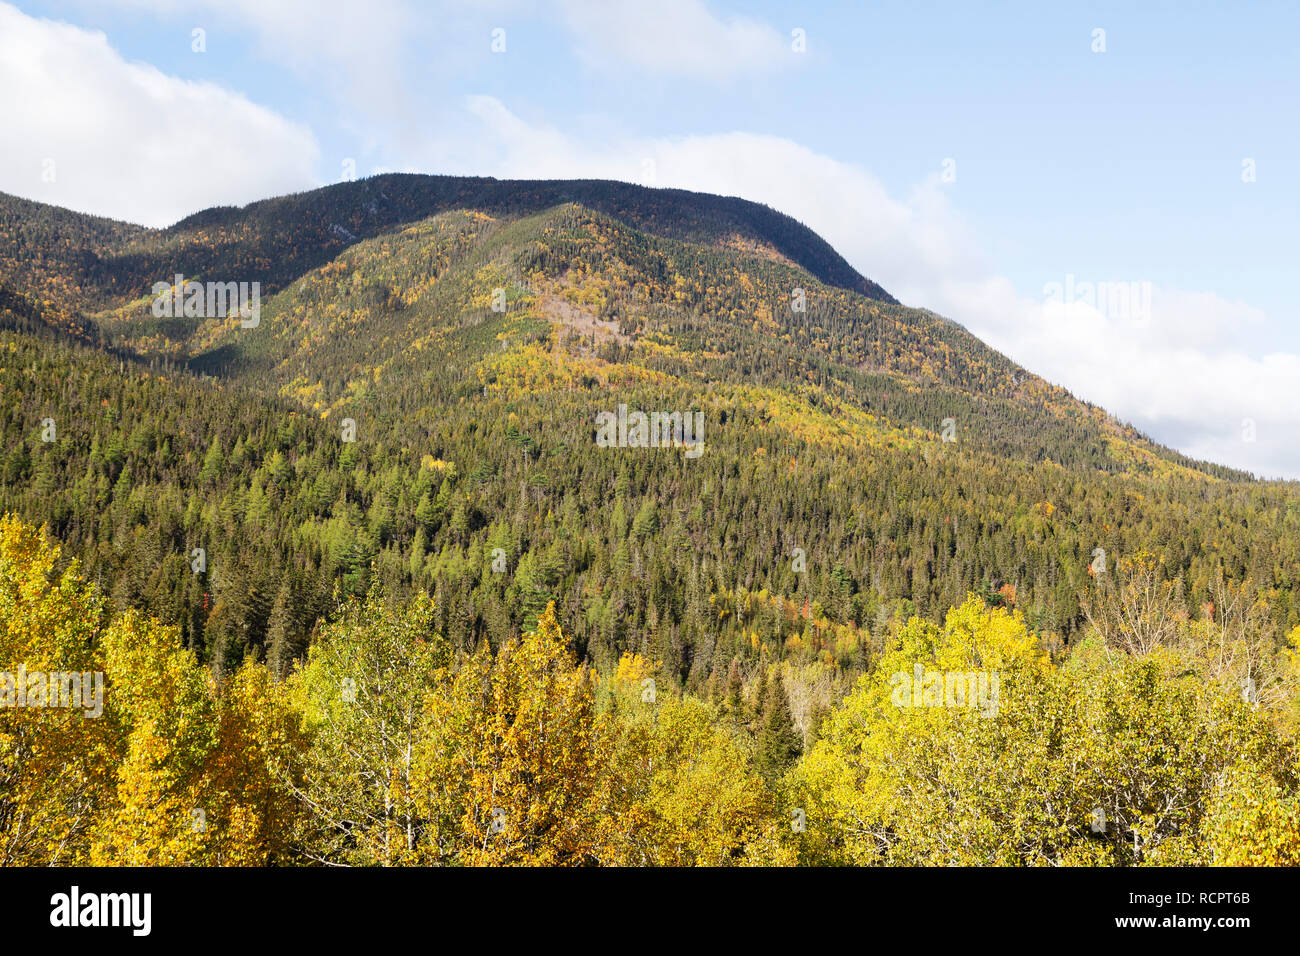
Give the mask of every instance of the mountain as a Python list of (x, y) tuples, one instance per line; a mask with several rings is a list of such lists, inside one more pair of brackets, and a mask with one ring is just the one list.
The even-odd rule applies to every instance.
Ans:
[[(1180, 607), (1193, 616), (1223, 577), (1255, 587), (1278, 628), (1300, 624), (1300, 495), (1295, 487), (1185, 458), (1008, 360), (951, 320), (900, 304), (794, 219), (745, 200), (595, 181), (526, 181), (392, 175), (199, 214), (157, 231), (0, 196), (0, 455), (0, 507), (45, 523), (121, 607), (138, 606), (180, 625), (187, 643), (223, 667), (254, 651), (282, 668), (300, 654), (338, 597), (380, 586), (400, 596), (422, 588), (434, 595), (439, 631), (458, 646), (497, 645), (529, 626), (552, 599), (580, 654), (607, 667), (626, 649), (646, 653), (686, 688), (718, 681), (736, 661), (795, 658), (853, 673), (867, 665), (890, 621), (915, 613), (936, 618), (970, 593), (1023, 610), (1035, 630), (1063, 643), (1080, 633), (1103, 551), (1115, 569), (1147, 561), (1176, 586)], [(202, 282), (260, 283), (258, 317), (155, 314), (153, 286), (179, 275)], [(702, 447), (602, 448), (598, 422), (621, 409), (703, 416)]]
[[(894, 301), (881, 287), (860, 275), (820, 237), (790, 217), (753, 202), (679, 190), (660, 190), (609, 181), (500, 181), (495, 179), (392, 174), (249, 204), (244, 208), (218, 207), (199, 212), (164, 230), (154, 230), (76, 213), (0, 193), (0, 256), (17, 278), (44, 279), (72, 302), (109, 301), (175, 270), (190, 276), (237, 271), (273, 292), (309, 269), (326, 263), (346, 245), (449, 210), (473, 209), (502, 217), (516, 217), (571, 202), (616, 217), (634, 227), (662, 236), (718, 247), (734, 247), (794, 263), (825, 282), (885, 301)], [(76, 282), (85, 292), (67, 290), (67, 282)]]

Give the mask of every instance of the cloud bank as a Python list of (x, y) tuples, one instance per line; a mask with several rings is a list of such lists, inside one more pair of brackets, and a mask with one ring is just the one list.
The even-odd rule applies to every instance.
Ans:
[(61, 206), (155, 226), (166, 225), (201, 208), (216, 204), (239, 204), (312, 185), (319, 149), (312, 131), (213, 83), (180, 80), (145, 64), (128, 62), (112, 49), (103, 33), (29, 16), (0, 3), (0, 128), (6, 130), (6, 144), (0, 152), (0, 189)]

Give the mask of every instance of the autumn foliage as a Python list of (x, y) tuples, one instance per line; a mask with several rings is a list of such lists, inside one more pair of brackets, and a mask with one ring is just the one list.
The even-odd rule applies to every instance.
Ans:
[[(521, 640), (456, 654), (435, 630), (429, 598), (398, 604), (376, 593), (347, 606), (319, 636), (303, 664), (282, 680), (251, 659), (221, 682), (180, 645), (176, 631), (132, 612), (108, 621), (96, 587), (81, 580), (75, 562), (57, 575), (58, 549), (41, 532), (8, 517), (0, 522), (0, 658), (9, 672), (102, 671), (106, 685), (103, 714), (29, 705), (0, 708), (0, 860), (9, 865), (658, 865), (921, 864), (1112, 865), (1171, 864), (1292, 865), (1300, 861), (1300, 804), (1292, 723), (1284, 705), (1264, 707), (1184, 668), (1193, 650), (1161, 647), (1142, 654), (1116, 650), (1095, 635), (1061, 661), (1047, 655), (1018, 612), (969, 600), (939, 625), (915, 618), (897, 630), (873, 668), (824, 720), (802, 759), (777, 730), (791, 713), (779, 668), (760, 674), (760, 687), (732, 686), (717, 705), (675, 692), (654, 663), (630, 653), (605, 675), (577, 661), (551, 604)], [(996, 672), (997, 708), (898, 706), (897, 676), (918, 666), (938, 672)]]

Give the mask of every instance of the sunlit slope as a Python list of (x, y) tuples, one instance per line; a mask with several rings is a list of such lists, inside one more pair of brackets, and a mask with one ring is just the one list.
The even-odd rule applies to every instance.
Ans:
[(390, 408), (409, 404), (412, 389), (427, 395), (462, 395), (488, 387), (521, 389), (609, 387), (610, 382), (673, 382), (694, 399), (722, 386), (762, 386), (812, 413), (830, 410), (842, 429), (886, 425), (1000, 456), (1154, 475), (1191, 467), (1219, 477), (1232, 477), (1228, 469), (1195, 465), (1022, 369), (947, 319), (821, 283), (802, 269), (767, 257), (652, 236), (572, 203), (521, 218), (500, 218), (469, 210), (441, 214), (396, 232), (355, 243), (264, 301), (259, 327), (244, 329), (239, 320), (154, 318), (146, 296), (94, 316), (110, 341), (126, 348), (290, 395), (321, 414), (380, 399)]
[[(505, 639), (556, 599), (582, 652), (605, 662), (634, 644), (689, 682), (740, 654), (789, 654), (861, 664), (881, 614), (940, 614), (972, 591), (1025, 610), (1036, 629), (1076, 634), (1096, 548), (1118, 561), (1149, 551), (1196, 601), (1218, 571), (1261, 582), (1279, 623), (1292, 625), (1300, 510), (1293, 490), (1187, 462), (1012, 364), (950, 321), (823, 283), (802, 268), (763, 253), (656, 236), (603, 213), (569, 202), (522, 216), (456, 209), (353, 243), (264, 298), (255, 327), (234, 318), (157, 318), (147, 287), (77, 314), (102, 340), (83, 344), (54, 329), (49, 310), (27, 295), (21, 313), (0, 303), (0, 326), (10, 330), (0, 368), (5, 506), (50, 527), (120, 601), (184, 621), (195, 646), (224, 661), (253, 650), (279, 660), (301, 648), (335, 596), (381, 583), (399, 594), (423, 588), (436, 596), (443, 632), (459, 642)], [(620, 409), (701, 415), (703, 451), (599, 447), (596, 417)], [(185, 577), (193, 547), (209, 550), (208, 578)], [(40, 422), (57, 420), (58, 442), (43, 441)], [(494, 554), (504, 554), (509, 574), (493, 572)]]

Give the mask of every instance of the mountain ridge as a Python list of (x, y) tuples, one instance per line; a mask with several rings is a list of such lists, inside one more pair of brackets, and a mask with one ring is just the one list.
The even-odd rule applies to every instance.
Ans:
[[(758, 242), (824, 280), (882, 301), (896, 302), (885, 290), (856, 271), (819, 235), (792, 217), (753, 201), (674, 189), (656, 189), (610, 180), (500, 180), (488, 177), (458, 177), (415, 174), (384, 174), (234, 206), (218, 206), (198, 211), (163, 229), (151, 229), (0, 193), (0, 252), (13, 256), (15, 219), (41, 217), (63, 224), (75, 217), (94, 238), (79, 249), (83, 261), (73, 262), (90, 281), (103, 280), (105, 269), (123, 273), (127, 286), (156, 281), (170, 266), (191, 275), (211, 272), (227, 265), (207, 254), (230, 237), (210, 238), (228, 228), (243, 228), (242, 242), (257, 247), (260, 261), (242, 264), (240, 271), (272, 291), (332, 257), (343, 246), (454, 208), (477, 208), (498, 214), (532, 212), (573, 200), (652, 233), (719, 245), (735, 237)], [(101, 295), (127, 294), (118, 282), (98, 287)], [(305, 249), (297, 246), (304, 234), (312, 238)]]

